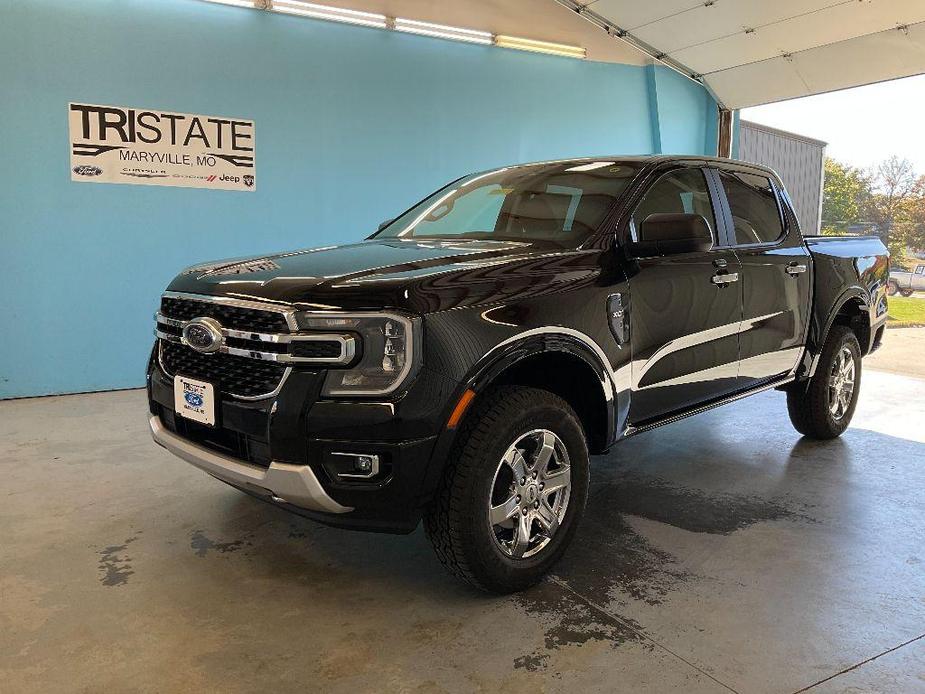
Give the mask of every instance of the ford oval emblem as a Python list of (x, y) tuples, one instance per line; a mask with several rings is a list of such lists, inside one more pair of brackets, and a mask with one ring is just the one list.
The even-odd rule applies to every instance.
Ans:
[(89, 165), (78, 165), (73, 168), (74, 173), (81, 176), (97, 176), (102, 174), (103, 170), (97, 166)]
[(214, 353), (221, 348), (223, 338), (221, 325), (216, 320), (206, 317), (197, 317), (187, 323), (183, 329), (182, 334), (184, 343), (196, 351), (203, 353)]

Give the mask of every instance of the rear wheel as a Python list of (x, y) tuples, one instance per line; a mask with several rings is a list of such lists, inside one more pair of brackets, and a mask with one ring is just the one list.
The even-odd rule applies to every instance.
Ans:
[(887, 287), (887, 294), (890, 296), (895, 296), (900, 290), (898, 283), (894, 281), (889, 281)]
[(805, 386), (791, 389), (787, 394), (788, 411), (793, 425), (802, 435), (817, 439), (829, 439), (837, 437), (848, 427), (855, 409), (860, 388), (861, 360), (859, 343), (853, 332), (845, 326), (833, 326), (821, 356), (815, 374)]
[(486, 393), (476, 405), (460, 433), (435, 499), (425, 514), (425, 529), (439, 559), (456, 575), (486, 591), (505, 593), (522, 590), (539, 581), (563, 554), (577, 528), (587, 497), (589, 470), (587, 447), (582, 427), (572, 408), (558, 396), (543, 390), (506, 385)]
[(901, 296), (907, 298), (912, 296), (915, 290), (911, 289), (901, 289), (900, 292)]

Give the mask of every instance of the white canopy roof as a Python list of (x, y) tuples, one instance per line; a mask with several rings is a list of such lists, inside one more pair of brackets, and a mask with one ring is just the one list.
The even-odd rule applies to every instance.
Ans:
[(676, 66), (702, 78), (727, 108), (740, 108), (925, 73), (925, 0), (699, 0), (577, 0), (560, 2), (611, 23), (628, 40), (642, 42)]

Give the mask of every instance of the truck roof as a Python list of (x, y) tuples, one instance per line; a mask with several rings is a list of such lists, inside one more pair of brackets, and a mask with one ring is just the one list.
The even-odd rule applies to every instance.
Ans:
[(701, 155), (662, 154), (648, 155), (624, 155), (605, 155), (526, 162), (510, 165), (511, 167), (562, 164), (578, 165), (600, 161), (612, 162), (619, 164), (654, 165), (667, 162), (687, 162), (726, 167), (746, 168), (761, 172), (772, 177), (778, 185), (783, 185), (780, 176), (770, 167), (751, 162), (729, 158)]

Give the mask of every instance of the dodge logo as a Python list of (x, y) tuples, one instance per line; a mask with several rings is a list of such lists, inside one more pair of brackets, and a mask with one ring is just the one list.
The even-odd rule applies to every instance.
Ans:
[(204, 353), (212, 353), (218, 351), (222, 344), (222, 331), (221, 326), (216, 320), (206, 317), (197, 317), (187, 323), (182, 332), (183, 341), (194, 350)]

